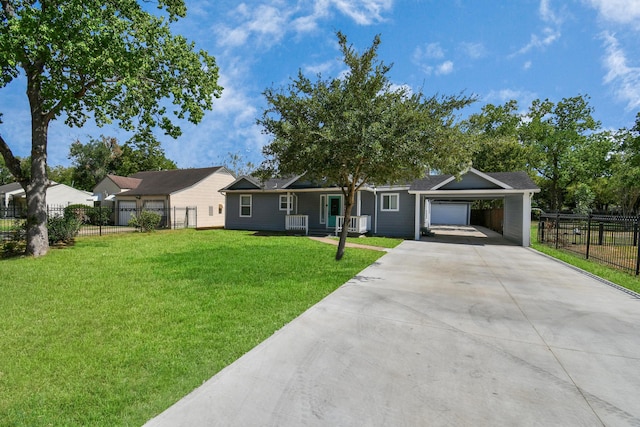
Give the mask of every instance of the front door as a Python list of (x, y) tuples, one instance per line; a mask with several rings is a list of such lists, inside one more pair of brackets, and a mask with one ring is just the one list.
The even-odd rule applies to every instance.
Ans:
[(336, 217), (344, 214), (343, 213), (341, 208), (341, 204), (342, 197), (339, 195), (328, 195), (328, 216), (327, 227), (336, 227), (336, 223), (337, 221)]

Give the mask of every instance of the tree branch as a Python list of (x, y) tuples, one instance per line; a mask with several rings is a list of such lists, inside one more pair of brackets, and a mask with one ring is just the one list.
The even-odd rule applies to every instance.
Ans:
[(16, 180), (22, 183), (28, 179), (23, 175), (20, 162), (13, 154), (11, 150), (1, 135), (0, 136), (0, 153), (4, 158), (5, 164)]

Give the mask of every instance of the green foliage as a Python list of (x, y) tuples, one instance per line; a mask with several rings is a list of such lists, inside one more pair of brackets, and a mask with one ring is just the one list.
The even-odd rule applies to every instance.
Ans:
[(82, 204), (73, 204), (65, 207), (63, 215), (65, 219), (74, 219), (81, 223), (86, 222), (88, 218), (87, 213), (92, 207)]
[(80, 229), (82, 222), (77, 218), (75, 213), (70, 215), (49, 217), (47, 224), (49, 244), (53, 244), (61, 242), (64, 243), (70, 243), (77, 235)]
[(11, 426), (139, 426), (168, 407), (281, 328), (380, 257), (384, 252), (348, 248), (349, 257), (339, 263), (332, 262), (333, 246), (298, 237), (257, 237), (248, 232), (221, 230), (200, 231), (182, 230), (154, 233), (143, 238), (137, 233), (77, 239), (73, 250), (54, 251), (44, 259), (28, 258), (1, 260), (2, 282), (0, 289), (0, 324), (4, 333), (0, 334), (2, 389), (0, 396), (0, 424)]
[(114, 173), (121, 176), (128, 176), (141, 171), (166, 170), (172, 170), (177, 168), (176, 164), (165, 156), (165, 153), (159, 142), (152, 139), (146, 141), (128, 142), (122, 147), (122, 151), (117, 163)]
[(479, 113), (471, 115), (468, 120), (469, 131), (477, 140), (472, 160), (474, 168), (487, 172), (500, 172), (523, 171), (532, 172), (529, 162), (531, 149), (521, 143), (518, 132), (522, 124), (522, 117), (518, 111), (518, 103), (512, 99), (501, 106), (486, 104)]
[(86, 212), (88, 219), (89, 224), (94, 225), (108, 225), (112, 222), (112, 218), (113, 210), (107, 207), (99, 207), (95, 207), (89, 208)]
[(26, 247), (26, 220), (14, 219), (9, 229), (9, 238), (2, 241), (1, 245), (2, 257), (11, 257), (24, 254)]
[(575, 207), (573, 212), (580, 215), (589, 215), (592, 211), (592, 206), (595, 199), (595, 194), (588, 185), (583, 183), (579, 183), (576, 187), (574, 191)]
[(589, 142), (589, 135), (600, 128), (600, 123), (593, 118), (593, 109), (588, 103), (589, 96), (580, 95), (570, 98), (565, 98), (555, 104), (547, 99), (542, 101), (538, 99), (533, 101), (527, 114), (527, 120), (523, 122), (519, 132), (523, 144), (531, 149), (529, 162), (538, 174), (548, 181), (546, 196), (549, 211), (556, 211), (562, 208), (566, 190), (570, 185), (581, 181), (587, 175), (598, 171), (585, 170), (585, 165), (581, 162), (590, 151)]
[(73, 167), (72, 177), (75, 187), (83, 190), (90, 191), (108, 174), (114, 173), (118, 166), (122, 151), (116, 139), (112, 137), (101, 136), (100, 139), (92, 139), (84, 145), (78, 139), (70, 145), (69, 157), (72, 161)]
[(151, 232), (156, 230), (162, 218), (161, 215), (155, 212), (143, 210), (138, 215), (132, 216), (129, 222), (128, 226), (139, 228), (141, 232)]

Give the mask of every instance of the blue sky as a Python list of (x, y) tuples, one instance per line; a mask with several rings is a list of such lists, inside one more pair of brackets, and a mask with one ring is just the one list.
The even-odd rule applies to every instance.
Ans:
[[(283, 87), (301, 70), (308, 76), (336, 77), (344, 70), (335, 35), (336, 30), (342, 31), (359, 51), (369, 47), (375, 35), (380, 34), (382, 41), (378, 56), (386, 63), (394, 63), (389, 75), (394, 84), (407, 85), (428, 95), (465, 93), (480, 98), (464, 115), (474, 112), (487, 103), (500, 104), (515, 98), (523, 111), (537, 98), (558, 101), (565, 97), (588, 94), (596, 116), (606, 130), (632, 126), (640, 106), (640, 0), (394, 0), (261, 0), (241, 2), (228, 0), (187, 0), (188, 16), (174, 26), (175, 32), (182, 34), (216, 57), (220, 70), (220, 83), (224, 88), (223, 94), (198, 126), (185, 124), (180, 139), (159, 136), (166, 154), (182, 168), (219, 165), (232, 151), (255, 163), (261, 160), (261, 147), (270, 140), (254, 122), (266, 106), (262, 93), (268, 87)], [(27, 156), (30, 149), (30, 126), (24, 78), (20, 78), (0, 91), (1, 134), (18, 156)], [(76, 138), (86, 143), (90, 137), (115, 136), (123, 142), (129, 137), (115, 126), (98, 128), (90, 122), (81, 129), (66, 127), (61, 119), (51, 125), (49, 140), (49, 165), (69, 165), (68, 147)]]

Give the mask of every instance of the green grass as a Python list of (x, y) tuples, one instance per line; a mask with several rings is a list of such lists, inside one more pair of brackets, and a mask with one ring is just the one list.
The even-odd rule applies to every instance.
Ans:
[(0, 218), (0, 232), (9, 231), (11, 231), (16, 224), (17, 223), (15, 219)]
[[(393, 248), (400, 244), (404, 240), (399, 238), (377, 237), (347, 237), (347, 242), (350, 243), (387, 248)], [(334, 239), (339, 241), (339, 237), (332, 237)]]
[(640, 293), (640, 277), (626, 273), (626, 272), (591, 261), (569, 252), (560, 250), (538, 243), (537, 239), (538, 223), (533, 223), (531, 231), (531, 247), (543, 253), (553, 257), (623, 287)]
[(166, 408), (256, 345), (381, 256), (380, 252), (347, 248), (343, 261), (334, 262), (335, 247), (299, 237), (259, 237), (247, 232), (218, 230), (204, 231), (185, 230), (179, 231), (80, 238), (74, 247), (52, 251), (45, 257), (0, 260), (0, 330), (0, 425), (140, 425)]

